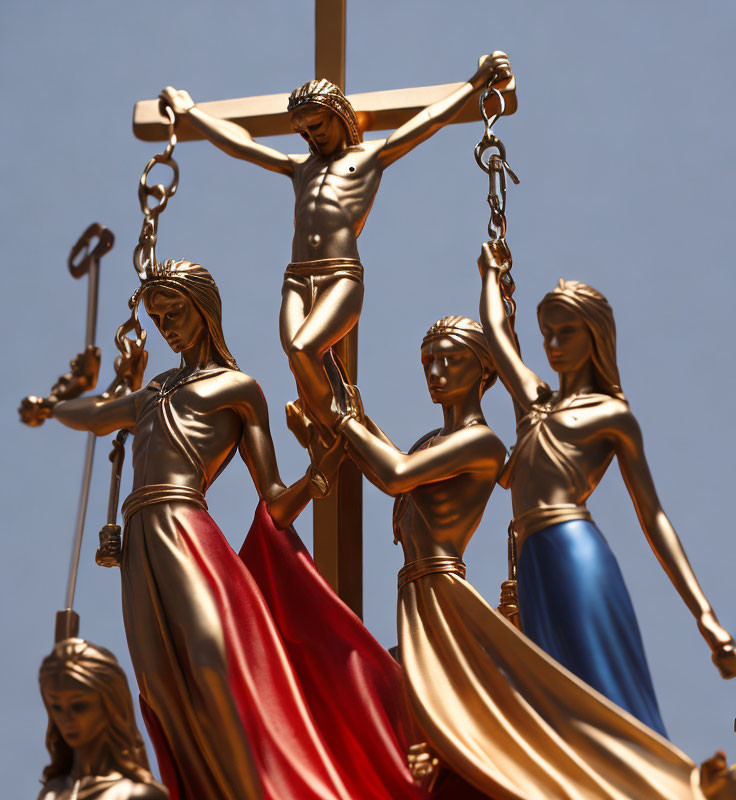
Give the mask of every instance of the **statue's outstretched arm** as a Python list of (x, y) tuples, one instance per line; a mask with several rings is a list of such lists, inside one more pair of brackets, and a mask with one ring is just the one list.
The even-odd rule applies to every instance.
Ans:
[(137, 417), (137, 403), (144, 393), (144, 389), (118, 398), (106, 392), (101, 395), (59, 402), (53, 407), (52, 416), (68, 427), (78, 430), (90, 431), (100, 437), (124, 429), (134, 431)]
[(501, 278), (504, 273), (503, 265), (508, 263), (505, 240), (498, 241), (484, 244), (479, 261), (482, 278), (482, 289), (480, 303), (480, 316), (486, 338), (501, 380), (514, 399), (525, 411), (543, 395), (549, 391), (547, 384), (525, 365), (510, 330), (503, 300)]
[(273, 441), (270, 432), (267, 403), (259, 386), (253, 379), (240, 373), (232, 407), (244, 417), (243, 435), (240, 445), (240, 453), (248, 468), (260, 498), (266, 501), (269, 513), (277, 526), (282, 529), (290, 526), (312, 497), (320, 494), (315, 489), (315, 471), (329, 483), (335, 475), (344, 454), (341, 442), (336, 440), (332, 447), (313, 454), (316, 462), (304, 476), (288, 487), (282, 481), (279, 473)]
[(195, 127), (212, 143), (230, 156), (254, 163), (266, 169), (292, 177), (294, 170), (294, 163), (291, 158), (277, 150), (262, 145), (254, 141), (250, 133), (244, 128), (232, 122), (223, 120), (208, 114), (197, 107), (186, 91), (179, 91), (171, 87), (167, 87), (160, 95), (161, 100), (171, 107), (177, 119), (185, 117), (189, 123)]
[(717, 659), (716, 663), (726, 678), (736, 674), (736, 654), (733, 649), (733, 638), (720, 624), (712, 608), (698, 582), (675, 530), (661, 507), (647, 461), (645, 457), (642, 437), (639, 425), (625, 403), (621, 402), (620, 410), (611, 417), (611, 429), (622, 475), (635, 507), (637, 515), (650, 545), (663, 568), (698, 623), (699, 628)]
[(349, 419), (341, 426), (341, 432), (348, 444), (350, 454), (369, 480), (385, 493), (394, 496), (413, 489), (420, 485), (450, 478), (463, 473), (476, 472), (487, 474), (489, 481), (495, 481), (504, 461), (505, 449), (499, 439), (486, 426), (474, 426), (450, 435), (432, 447), (405, 454), (371, 433), (365, 426), (353, 419)]
[(19, 409), (22, 421), (32, 425), (41, 425), (45, 419), (53, 416), (65, 425), (74, 429), (89, 431), (98, 435), (105, 435), (121, 429), (135, 430), (137, 406), (144, 394), (140, 389), (148, 355), (145, 349), (145, 334), (141, 339), (134, 341), (128, 340), (129, 345), (127, 353), (117, 358), (115, 364), (116, 377), (103, 394), (91, 397), (78, 397), (84, 392), (94, 389), (97, 383), (100, 364), (100, 350), (92, 345), (72, 359), (70, 372), (61, 377), (47, 398), (28, 397), (23, 400)]
[(506, 80), (512, 76), (508, 58), (504, 52), (496, 51), (491, 55), (480, 58), (479, 67), (467, 82), (443, 99), (427, 107), (394, 131), (386, 140), (378, 155), (379, 162), (385, 168), (406, 154), (446, 125), (452, 122), (475, 91), (497, 80)]

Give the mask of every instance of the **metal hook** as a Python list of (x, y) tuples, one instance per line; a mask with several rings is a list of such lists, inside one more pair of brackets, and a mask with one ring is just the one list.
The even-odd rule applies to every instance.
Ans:
[(159, 110), (161, 114), (168, 117), (167, 125), (169, 142), (163, 154), (164, 158), (168, 160), (172, 155), (177, 142), (176, 129), (176, 117), (173, 108), (162, 99), (159, 102)]
[[(483, 162), (483, 157), (487, 150), (492, 149), (496, 149), (502, 162), (506, 165), (506, 151), (503, 142), (493, 134), (488, 135), (484, 135), (483, 139), (477, 144), (474, 150), (475, 159), (478, 165), (484, 172), (489, 173), (490, 163), (494, 157), (493, 153), (489, 158), (487, 162)], [(514, 181), (518, 183), (518, 179)]]
[[(486, 127), (486, 136), (490, 136), (492, 127), (505, 112), (506, 102), (502, 92), (492, 86), (487, 86), (479, 98), (480, 111)], [(489, 97), (494, 94), (499, 98), (499, 111), (493, 115), (492, 121), (488, 116), (486, 111), (485, 104)]]

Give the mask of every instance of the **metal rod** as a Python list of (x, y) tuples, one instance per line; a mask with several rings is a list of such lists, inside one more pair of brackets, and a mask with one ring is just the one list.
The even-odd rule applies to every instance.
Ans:
[[(85, 522), (89, 496), (96, 441), (97, 437), (94, 433), (88, 433), (79, 502), (74, 534), (65, 599), (65, 609), (72, 609), (74, 598)], [(96, 333), (99, 281), (99, 261), (92, 257), (88, 274), (87, 316), (85, 336), (85, 348), (94, 344)]]
[(80, 496), (76, 521), (65, 600), (65, 609), (72, 609), (73, 605), (84, 527), (89, 496), (96, 441), (97, 437), (94, 433), (88, 433)]
[(99, 262), (93, 258), (90, 265), (88, 276), (87, 317), (85, 335), (85, 347), (93, 346), (96, 336), (97, 313), (98, 305), (99, 283)]

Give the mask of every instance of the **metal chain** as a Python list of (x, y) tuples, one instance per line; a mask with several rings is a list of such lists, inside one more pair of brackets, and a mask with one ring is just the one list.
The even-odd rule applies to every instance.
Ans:
[[(167, 206), (169, 200), (177, 191), (179, 179), (179, 165), (172, 157), (177, 142), (176, 129), (176, 119), (173, 109), (162, 102), (160, 111), (168, 117), (168, 144), (162, 153), (156, 154), (149, 160), (140, 178), (138, 188), (138, 198), (141, 211), (144, 217), (138, 242), (133, 254), (133, 264), (141, 281), (155, 273), (158, 268), (156, 253), (157, 234), (159, 217)], [(121, 356), (116, 360), (116, 368), (132, 358), (135, 352), (141, 350), (145, 342), (145, 334), (138, 319), (137, 306), (138, 291), (130, 299), (131, 317), (119, 327), (115, 335), (115, 342)], [(149, 173), (157, 165), (169, 167), (172, 171), (172, 177), (169, 185), (159, 184), (149, 185), (148, 180)], [(152, 196), (156, 201), (155, 205), (149, 205), (149, 200)], [(134, 332), (135, 339), (131, 340), (127, 335)]]
[[(489, 237), (493, 241), (506, 238), (506, 214), (507, 175), (517, 186), (520, 181), (509, 165), (506, 159), (506, 150), (503, 143), (492, 131), (493, 126), (505, 111), (505, 100), (502, 93), (494, 87), (487, 87), (481, 95), (479, 102), (481, 115), (485, 124), (484, 135), (474, 149), (475, 158), (479, 167), (489, 175), (489, 191), (487, 199), (491, 212), (488, 228)], [(499, 102), (499, 110), (490, 117), (486, 110), (486, 101), (495, 94)], [(488, 158), (484, 159), (488, 152)]]
[[(159, 216), (165, 209), (169, 200), (177, 191), (179, 179), (179, 166), (172, 156), (177, 140), (175, 129), (176, 119), (173, 109), (167, 105), (162, 104), (162, 110), (168, 117), (168, 143), (163, 153), (154, 155), (148, 162), (140, 178), (138, 189), (139, 204), (144, 217), (141, 233), (133, 257), (134, 265), (141, 278), (146, 274), (147, 270), (154, 269), (156, 264), (155, 249)], [(156, 164), (169, 167), (173, 173), (169, 185), (160, 184), (148, 185), (148, 175)], [(157, 201), (155, 205), (149, 205), (149, 200), (152, 196)]]
[[(505, 240), (507, 228), (506, 215), (507, 189), (507, 175), (516, 186), (520, 183), (519, 179), (510, 167), (506, 158), (506, 149), (503, 143), (493, 132), (493, 126), (503, 114), (505, 110), (505, 100), (503, 94), (493, 86), (488, 86), (481, 95), (479, 101), (480, 111), (485, 127), (483, 136), (473, 151), (477, 164), (489, 177), (489, 189), (487, 199), (491, 211), (488, 226), (488, 232), (491, 243), (496, 243), (499, 250), (504, 249), (507, 254), (507, 265), (501, 276), (503, 300), (507, 316), (511, 318), (515, 315), (516, 305), (512, 298), (514, 283), (510, 273), (511, 263), (510, 251)], [(494, 94), (498, 100), (498, 111), (490, 116), (486, 110), (486, 103)]]

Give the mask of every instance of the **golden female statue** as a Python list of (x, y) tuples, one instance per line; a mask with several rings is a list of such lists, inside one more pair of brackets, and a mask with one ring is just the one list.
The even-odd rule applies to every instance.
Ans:
[[(400, 657), (412, 709), (426, 742), (444, 764), (487, 797), (510, 800), (703, 800), (694, 763), (667, 741), (599, 694), (558, 664), (483, 600), (465, 579), (464, 550), (477, 527), (504, 460), (505, 448), (484, 420), (480, 404), (482, 393), (496, 379), (496, 370), (480, 324), (463, 317), (445, 317), (430, 328), (422, 344), (422, 359), (431, 399), (442, 406), (444, 426), (420, 439), (407, 454), (400, 452), (369, 418), (362, 424), (353, 412), (344, 413), (335, 426), (347, 442), (349, 454), (377, 487), (395, 497), (394, 529), (407, 561), (399, 573), (398, 628)], [(468, 797), (473, 793), (440, 783), (436, 797)], [(428, 759), (416, 757), (417, 773), (422, 775)]]
[(48, 715), (46, 745), (52, 761), (43, 771), (43, 787), (38, 800), (165, 800), (169, 793), (152, 778), (144, 745), (136, 725), (132, 701), (126, 677), (113, 654), (82, 639), (75, 638), (61, 641), (43, 661), (39, 676), (41, 693)]
[[(239, 371), (222, 335), (220, 295), (209, 271), (188, 261), (167, 261), (148, 270), (131, 301), (132, 321), (120, 330), (139, 330), (118, 365), (118, 375), (126, 377), (134, 391), (121, 397), (113, 393), (56, 403), (51, 414), (66, 425), (103, 435), (122, 428), (133, 431), (133, 490), (122, 506), (125, 528), (121, 565), (123, 613), (131, 657), (140, 689), (143, 710), (172, 800), (352, 800), (363, 797), (416, 800), (419, 796), (404, 760), (394, 688), (401, 689), (398, 671), (390, 658), (318, 575), (296, 534), (285, 530), (308, 501), (316, 480), (319, 492), (339, 467), (341, 448), (313, 452), (315, 464), (305, 476), (287, 489), (280, 479), (269, 429), (267, 405), (257, 382)], [(208, 515), (205, 492), (238, 449), (262, 498), (250, 533), (266, 550), (279, 547), (305, 596), (298, 597), (291, 585), (283, 585), (272, 602), (270, 585), (263, 590)], [(136, 322), (139, 301), (182, 363), (141, 388), (146, 359), (143, 334)], [(299, 615), (315, 607), (328, 609), (330, 624), (310, 641), (295, 646), (285, 627), (299, 628)], [(99, 360), (87, 353), (91, 386), (95, 385)], [(284, 566), (259, 564), (266, 580)], [(323, 685), (335, 671), (342, 674), (340, 685)], [(352, 669), (340, 669), (343, 659)]]
[(310, 81), (292, 92), (288, 107), (293, 128), (307, 140), (310, 154), (287, 155), (254, 141), (249, 132), (237, 124), (208, 115), (196, 106), (187, 92), (168, 87), (160, 95), (178, 117), (184, 117), (215, 145), (229, 155), (291, 178), (295, 194), (295, 228), (292, 245), (292, 260), (285, 272), (280, 320), (281, 341), (295, 377), (303, 409), (324, 428), (329, 426), (332, 391), (321, 360), (329, 348), (345, 336), (358, 321), (363, 301), (363, 272), (356, 241), (364, 226), (385, 169), (453, 120), (474, 91), (494, 80), (509, 80), (511, 73), (506, 55), (499, 51), (482, 58), (478, 68), (468, 82), (441, 101), (425, 109), (384, 139), (363, 142), (355, 111), (339, 87), (324, 79)]
[(506, 324), (501, 278), (511, 261), (504, 241), (484, 245), (479, 264), (483, 278), (480, 315), (500, 377), (519, 408), (517, 429), (518, 439), (499, 483), (512, 491), (519, 602), (522, 630), (538, 644), (579, 677), (660, 733), (664, 732), (634, 611), (615, 558), (584, 504), (602, 478), (615, 454), (646, 537), (665, 571), (693, 615), (724, 677), (736, 675), (736, 654), (731, 636), (719, 623), (695, 577), (677, 535), (661, 507), (645, 457), (640, 429), (622, 392), (616, 360), (614, 319), (610, 306), (600, 292), (576, 281), (563, 281), (539, 303), (538, 316), (549, 364), (560, 375), (560, 389), (555, 392), (524, 364)]

